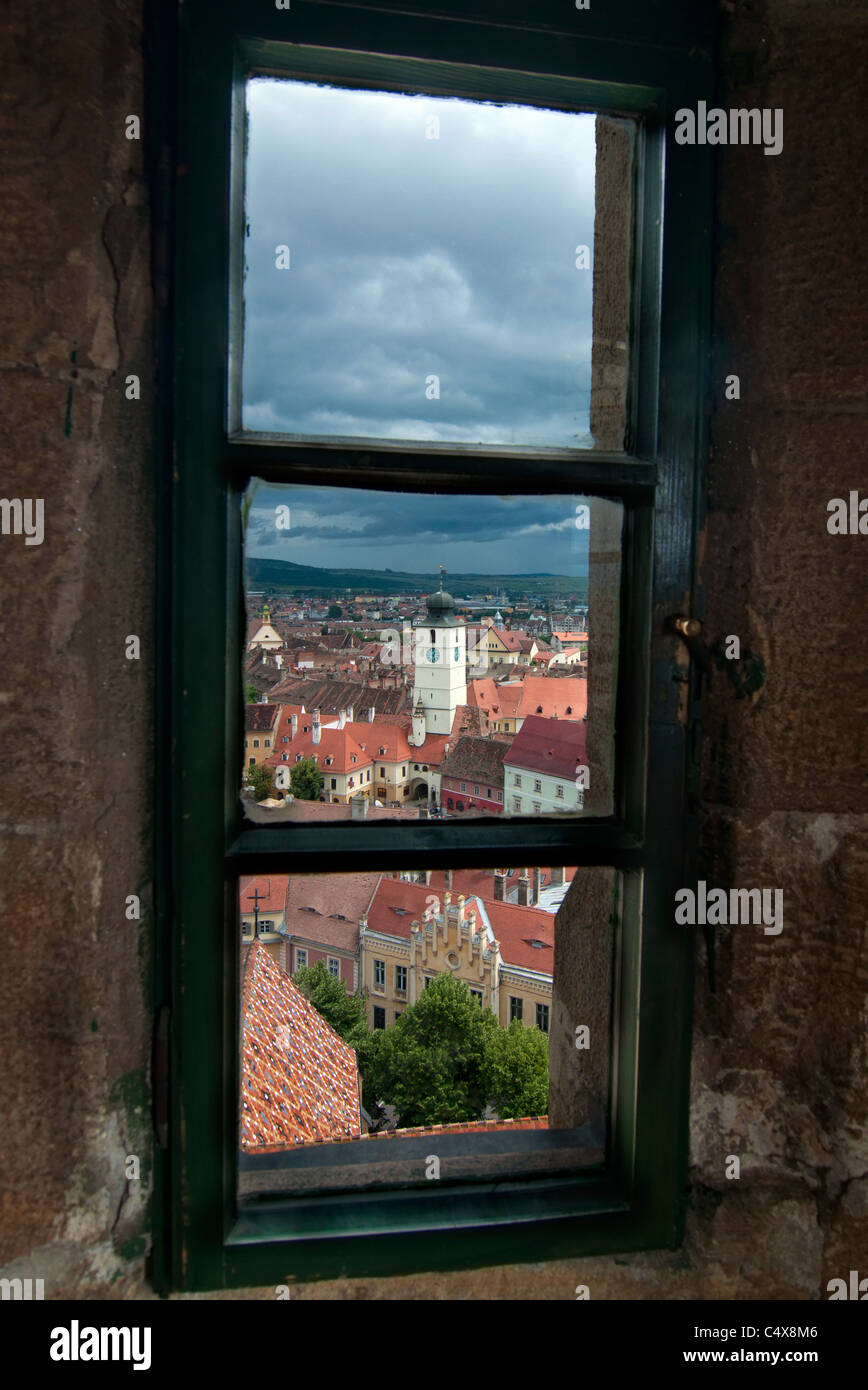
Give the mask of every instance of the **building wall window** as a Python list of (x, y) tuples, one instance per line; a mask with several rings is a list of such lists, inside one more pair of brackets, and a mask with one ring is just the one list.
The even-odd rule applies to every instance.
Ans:
[(516, 1020), (522, 1021), (523, 1017), (523, 997), (510, 996), (510, 1012), (509, 1017), (510, 1023)]
[(374, 986), (378, 988), (385, 988), (386, 968), (385, 960), (374, 959)]
[(483, 991), (471, 988), (469, 992), (472, 997), (477, 1000), (481, 1007), (483, 1000)]
[(395, 987), (396, 991), (406, 991), (407, 985), (407, 967), (400, 965), (395, 965)]
[(545, 1004), (536, 1003), (536, 1025), (539, 1030), (545, 1033), (549, 1032), (549, 1006)]
[(375, 1030), (380, 1029), (385, 1029), (386, 1025), (386, 1016), (384, 1007), (374, 1006), (373, 1011), (373, 1027)]
[(556, 798), (560, 799), (564, 799), (564, 789), (563, 785), (556, 785), (555, 794)]
[(522, 783), (520, 775), (516, 773), (514, 776), (514, 786), (521, 787)]
[(331, 976), (335, 978), (340, 978), (340, 961), (338, 958), (328, 957), (327, 964), (328, 971)]
[(308, 954), (307, 949), (295, 947), (295, 969), (297, 970), (303, 967), (306, 967), (308, 962)]
[(519, 812), (521, 811), (521, 799), (517, 797), (513, 797), (513, 807), (514, 811)]

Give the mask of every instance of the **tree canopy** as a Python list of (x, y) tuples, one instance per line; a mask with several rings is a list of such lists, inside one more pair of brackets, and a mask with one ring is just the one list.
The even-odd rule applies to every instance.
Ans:
[(290, 771), (290, 789), (293, 796), (299, 800), (314, 801), (318, 799), (321, 793), (323, 785), (323, 774), (312, 758), (302, 758), (300, 762), (293, 765)]
[(401, 1127), (482, 1119), (487, 1100), (483, 1079), (487, 1042), (499, 1028), (492, 1012), (481, 1010), (465, 983), (442, 974), (425, 989), (419, 999), (398, 1018), (369, 1062), (369, 1090), (376, 1091), (377, 1099), (395, 1105)]
[(527, 1028), (518, 1020), (514, 1020), (507, 1029), (500, 1029), (488, 1039), (482, 1073), (482, 1083), (489, 1103), (501, 1119), (547, 1114), (549, 1078), (548, 1035), (535, 1028)]
[(253, 790), (255, 799), (259, 802), (273, 795), (274, 789), (273, 771), (271, 767), (264, 763), (250, 765), (247, 771), (247, 783)]
[(294, 983), (334, 1030), (353, 1047), (351, 1036), (360, 1026), (367, 1031), (365, 1015), (365, 1001), (361, 994), (349, 995), (342, 980), (331, 975), (325, 962), (321, 960), (312, 966), (301, 966), (293, 977)]

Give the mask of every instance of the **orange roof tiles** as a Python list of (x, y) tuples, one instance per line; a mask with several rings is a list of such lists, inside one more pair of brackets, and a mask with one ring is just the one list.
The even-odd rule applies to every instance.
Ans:
[(270, 956), (258, 940), (250, 946), (245, 969), (241, 1011), (241, 1147), (249, 1152), (287, 1148), (296, 1144), (361, 1137), (361, 1127), (356, 1053), (346, 1045)]
[(587, 680), (577, 677), (554, 678), (529, 674), (520, 687), (521, 693), (518, 709), (518, 716), (524, 718), (535, 713), (547, 718), (554, 716), (559, 719), (582, 720), (587, 712)]
[(407, 761), (410, 757), (411, 752), (404, 729), (400, 726), (375, 719), (373, 722), (357, 720), (345, 726), (360, 747), (371, 759), (375, 760), (381, 757), (387, 762)]
[(239, 880), (239, 911), (244, 914), (253, 913), (255, 904), (254, 894), (258, 892), (258, 905), (260, 912), (285, 912), (287, 904), (288, 876), (284, 875), (255, 876), (242, 876)]

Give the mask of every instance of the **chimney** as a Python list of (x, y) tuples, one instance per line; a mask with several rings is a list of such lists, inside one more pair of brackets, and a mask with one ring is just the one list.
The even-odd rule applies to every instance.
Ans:
[(354, 722), (354, 708), (352, 705), (347, 708), (346, 715), (347, 722), (351, 723)]
[(375, 716), (376, 711), (374, 706), (370, 706), (368, 710), (368, 722), (374, 722)]
[(291, 732), (290, 736), (293, 740), (297, 734), (298, 722), (298, 714), (292, 713), (290, 720)]
[(319, 745), (321, 738), (320, 709), (315, 709), (312, 713), (312, 741), (314, 745)]
[(453, 885), (452, 878), (452, 869), (448, 869), (444, 871), (444, 888), (450, 890), (451, 890)]
[(497, 870), (494, 874), (494, 900), (502, 903), (505, 899), (505, 876)]
[(565, 872), (563, 867), (551, 868), (551, 886), (562, 886), (565, 882)]
[(532, 883), (532, 905), (537, 905), (540, 899), (542, 884), (542, 871), (538, 868), (534, 868), (532, 872), (533, 876)]
[(517, 905), (525, 907), (529, 906), (530, 886), (530, 881), (525, 872), (518, 876), (518, 882)]
[(346, 712), (343, 708), (339, 712), (339, 720), (338, 725), (339, 729), (344, 729), (346, 722)]

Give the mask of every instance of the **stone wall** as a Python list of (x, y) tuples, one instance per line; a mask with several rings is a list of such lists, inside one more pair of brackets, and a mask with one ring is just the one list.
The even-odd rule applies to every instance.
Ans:
[[(409, 1278), (311, 1284), (293, 1289), (293, 1298), (570, 1299), (579, 1281), (597, 1298), (823, 1298), (828, 1279), (868, 1265), (865, 1015), (866, 800), (864, 538), (828, 535), (825, 503), (857, 486), (865, 391), (866, 335), (860, 74), (868, 68), (868, 32), (862, 0), (733, 0), (725, 4), (722, 103), (784, 108), (784, 152), (771, 158), (752, 147), (720, 150), (715, 302), (714, 418), (702, 566), (708, 639), (738, 634), (749, 657), (738, 681), (719, 669), (708, 701), (702, 817), (704, 872), (709, 881), (784, 887), (786, 924), (779, 938), (738, 930), (717, 940), (713, 993), (704, 947), (697, 963), (691, 1159), (692, 1202), (682, 1250)], [(50, 24), (24, 0), (9, 0), (2, 22), (2, 421), (5, 495), (45, 499), (44, 544), (3, 536), (5, 589), (0, 726), (4, 758), (0, 1084), (0, 1264), (3, 1274), (45, 1278), (48, 1297), (150, 1298), (144, 1273), (149, 1005), (147, 997), (153, 575), (148, 352), (152, 322), (142, 144), (124, 139), (125, 116), (142, 112), (141, 8), (134, 0), (52, 11)], [(132, 1152), (145, 1158), (142, 1184), (125, 1184), (122, 1161)], [(142, 376), (142, 401), (126, 401), (123, 380), (132, 371)], [(143, 924), (124, 918), (129, 893), (142, 896)], [(724, 1179), (725, 1154), (741, 1154), (741, 1180)], [(724, 400), (723, 378), (738, 373), (742, 399)], [(141, 637), (141, 660), (125, 660), (127, 635)]]

